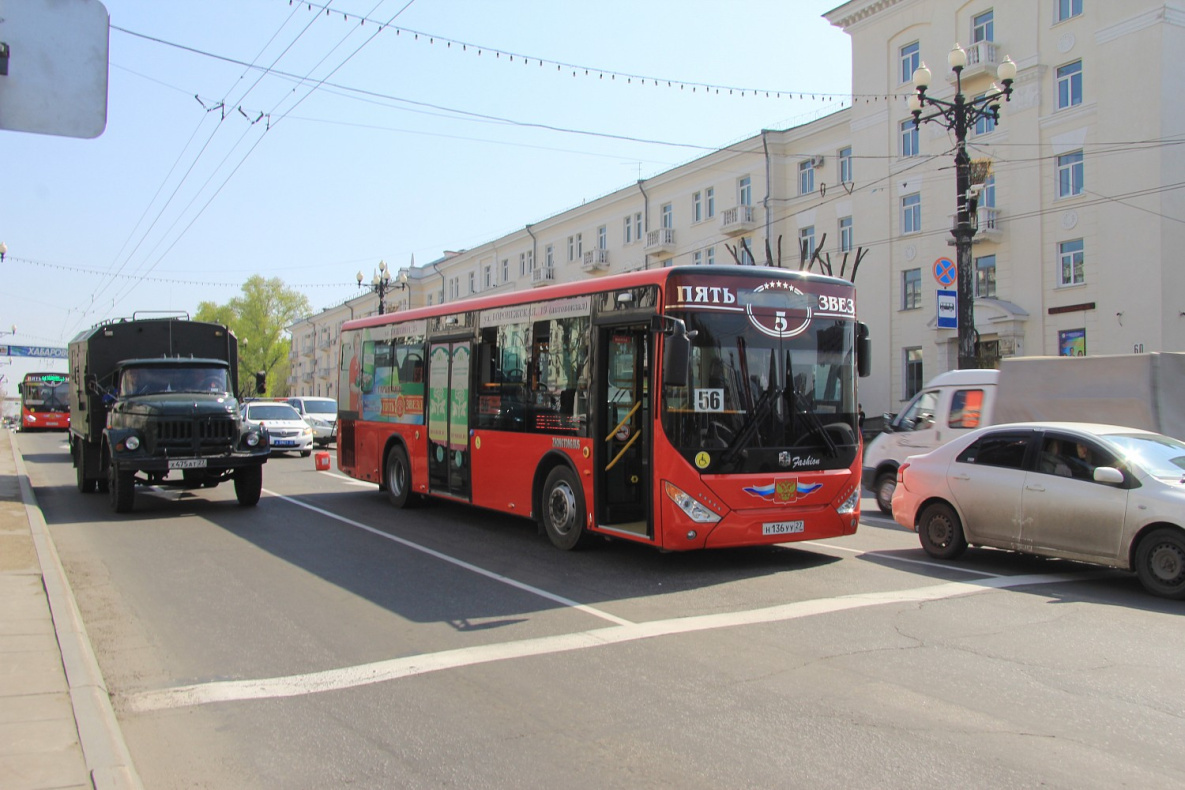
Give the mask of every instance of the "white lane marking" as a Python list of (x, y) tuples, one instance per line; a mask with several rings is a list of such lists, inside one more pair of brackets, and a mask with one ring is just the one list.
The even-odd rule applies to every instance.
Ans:
[(139, 713), (224, 702), (283, 698), (358, 687), (438, 671), (500, 661), (574, 651), (653, 638), (750, 625), (779, 622), (882, 605), (929, 602), (1004, 588), (1071, 582), (1081, 579), (1081, 575), (1055, 574), (1037, 574), (961, 582), (951, 582), (911, 589), (854, 594), (830, 598), (801, 601), (759, 609), (626, 624), (573, 633), (463, 648), (381, 661), (342, 668), (282, 677), (213, 682), (121, 695), (123, 709)]
[(812, 545), (837, 551), (853, 554), (858, 556), (870, 555), (890, 561), (923, 566), (993, 578), (1003, 578), (1002, 574), (991, 573), (968, 568), (924, 560), (901, 557), (877, 551), (866, 551), (813, 541), (803, 541), (798, 543), (784, 544), (790, 547), (797, 545)]
[(488, 578), (571, 608), (619, 625), (633, 625), (631, 621), (616, 616), (598, 609), (499, 574), (402, 538), (390, 534), (332, 512), (275, 492), (264, 490), (264, 492), (290, 503), (407, 547)]
[(378, 484), (355, 479), (342, 474), (338, 472), (326, 471), (322, 471), (320, 474), (338, 479), (349, 485), (355, 486), (372, 488), (377, 486)]

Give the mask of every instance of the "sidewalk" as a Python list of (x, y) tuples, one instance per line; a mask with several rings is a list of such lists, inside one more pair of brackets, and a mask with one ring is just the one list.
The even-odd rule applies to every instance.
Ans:
[(32, 491), (14, 436), (7, 430), (0, 430), (0, 787), (10, 790), (39, 790), (51, 788), (94, 788), (98, 790), (139, 790), (141, 786), (115, 718), (103, 680), (57, 554)]

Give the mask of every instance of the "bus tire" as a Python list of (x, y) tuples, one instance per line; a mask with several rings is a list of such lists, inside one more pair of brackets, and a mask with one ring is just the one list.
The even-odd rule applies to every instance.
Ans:
[(135, 495), (135, 485), (134, 470), (122, 470), (113, 460), (108, 466), (108, 483), (110, 506), (115, 513), (126, 513), (133, 510)]
[(409, 460), (406, 450), (400, 444), (394, 444), (388, 452), (385, 469), (385, 482), (388, 499), (397, 508), (402, 509), (414, 507), (418, 502), (418, 498), (411, 490), (412, 478)]
[(260, 499), (262, 487), (262, 465), (256, 465), (238, 468), (235, 472), (233, 480), (236, 497), (239, 505), (246, 507), (255, 506)]
[(548, 475), (544, 486), (540, 512), (540, 522), (553, 545), (562, 550), (577, 549), (586, 543), (588, 536), (584, 528), (586, 513), (583, 491), (574, 472), (566, 465), (558, 465)]

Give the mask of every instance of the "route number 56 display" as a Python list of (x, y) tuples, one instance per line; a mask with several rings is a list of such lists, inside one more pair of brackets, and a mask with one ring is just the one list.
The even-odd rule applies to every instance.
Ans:
[(704, 388), (695, 390), (695, 399), (694, 408), (696, 412), (720, 412), (724, 410), (724, 390), (721, 388)]

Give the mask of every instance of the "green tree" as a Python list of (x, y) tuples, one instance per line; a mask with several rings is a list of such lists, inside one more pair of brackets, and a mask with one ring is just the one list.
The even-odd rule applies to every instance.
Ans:
[(196, 320), (220, 323), (229, 327), (239, 339), (239, 379), (241, 388), (250, 391), (254, 383), (253, 375), (257, 372), (263, 372), (267, 375), (268, 394), (278, 396), (288, 395), (289, 352), (291, 339), (286, 335), (286, 328), (296, 319), (311, 312), (310, 304), (304, 295), (286, 287), (280, 278), (266, 279), (260, 275), (253, 275), (243, 284), (241, 296), (233, 298), (224, 306), (209, 302), (200, 302), (195, 315)]

